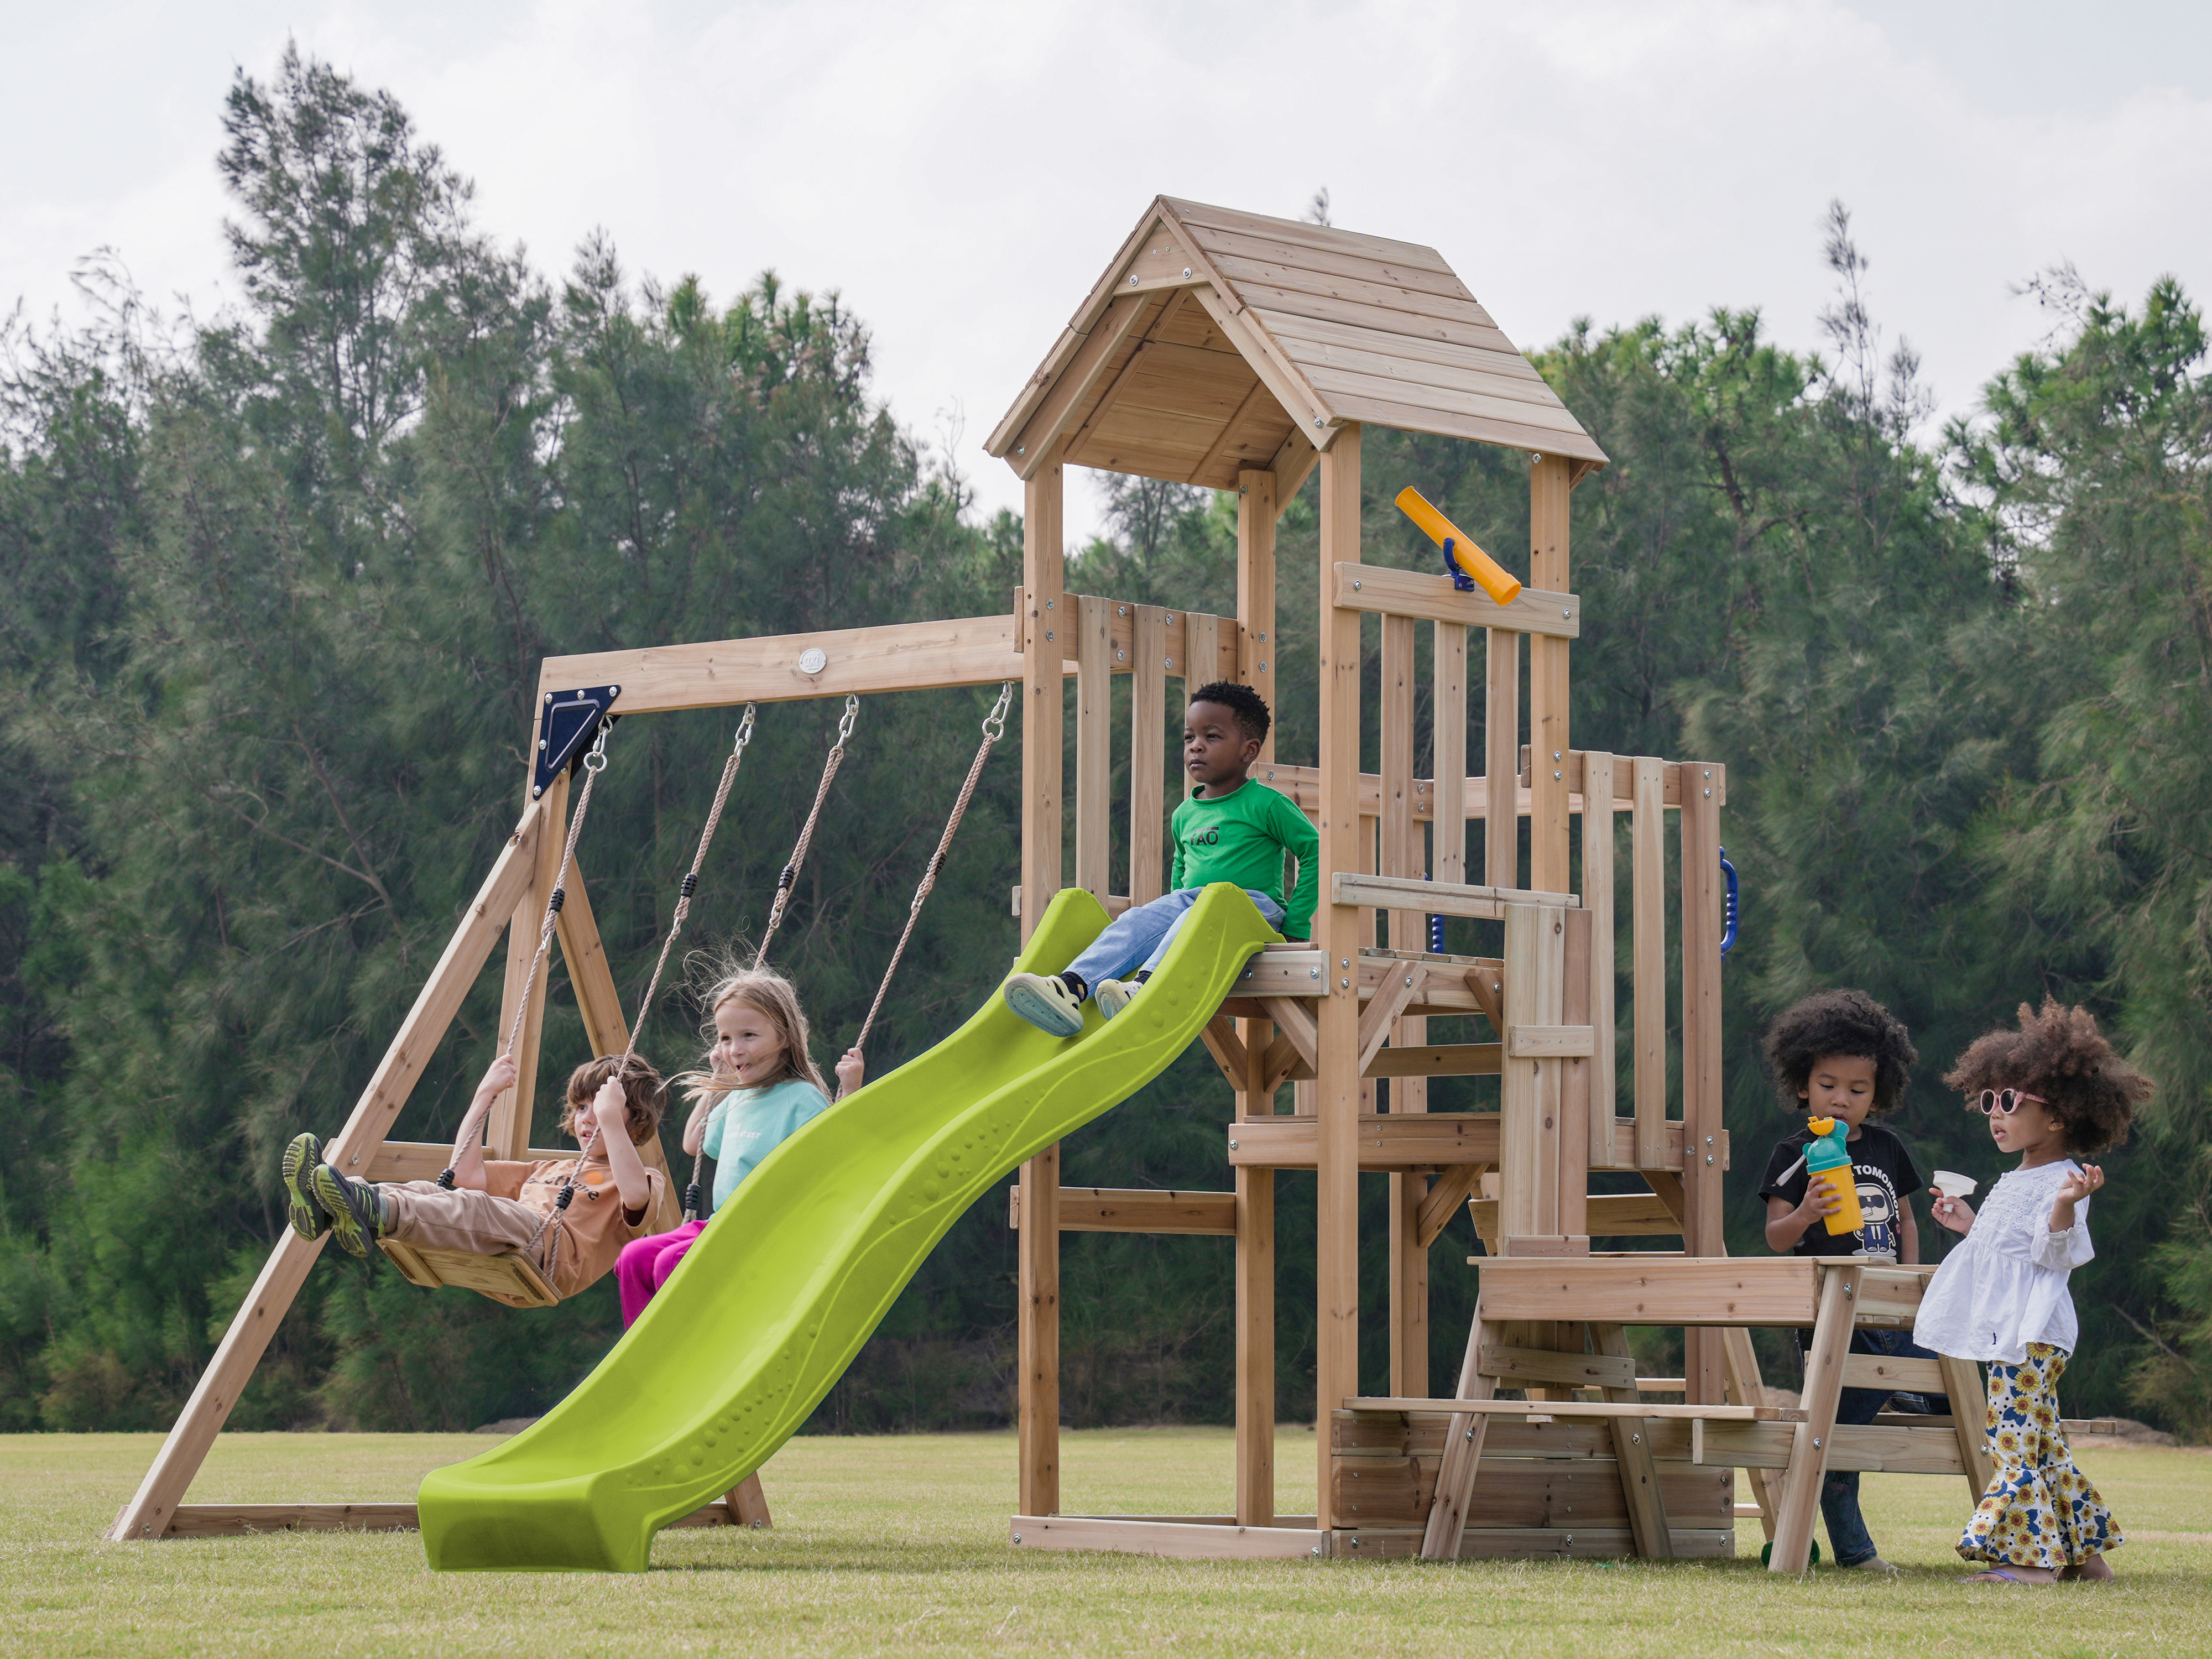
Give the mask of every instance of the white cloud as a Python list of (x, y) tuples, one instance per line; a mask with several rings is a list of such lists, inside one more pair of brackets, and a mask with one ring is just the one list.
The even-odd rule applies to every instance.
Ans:
[[(605, 226), (633, 271), (696, 272), (726, 296), (769, 264), (802, 286), (836, 286), (876, 330), (879, 390), (926, 435), (948, 408), (964, 414), (964, 464), (990, 505), (1018, 503), (1011, 477), (977, 447), (1154, 192), (1293, 215), (1325, 183), (1340, 224), (1434, 243), (1524, 346), (1547, 342), (1579, 314), (1606, 323), (1758, 303), (1783, 341), (1808, 347), (1829, 283), (1819, 259), (1819, 217), (1832, 196), (1855, 208), (1879, 319), (1917, 345), (1949, 411), (2045, 325), (2008, 286), (2062, 258), (2130, 299), (2163, 271), (2212, 289), (2212, 224), (2186, 204), (2212, 199), (2212, 96), (2171, 53), (2143, 53), (2139, 29), (2061, 30), (2068, 9), (2030, 3), (1990, 11), (1985, 29), (1921, 29), (1891, 0), (1559, 0), (1547, 8), (1411, 0), (1301, 0), (1266, 10), (1144, 3), (889, 5), (872, 0), (722, 5), (359, 3), (142, 4), (45, 13), (0, 70), (0, 138), (21, 161), (0, 184), (0, 290), (40, 312), (64, 299), (71, 260), (100, 243), (115, 245), (149, 291), (208, 295), (220, 274), (219, 105), (234, 63), (265, 74), (289, 33), (367, 82), (391, 87), (479, 190), (480, 219), (557, 271), (586, 231)], [(2141, 5), (2171, 35), (2200, 27), (2166, 9)]]

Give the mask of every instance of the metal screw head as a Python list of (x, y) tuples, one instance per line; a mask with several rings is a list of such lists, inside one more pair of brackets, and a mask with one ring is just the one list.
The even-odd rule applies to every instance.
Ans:
[(1814, 1437), (1812, 1442), (1813, 1447), (1817, 1449), (1821, 1446), (1822, 1443), (1819, 1437)]
[(1631, 1437), (1632, 1441), (1632, 1444), (1640, 1444), (1641, 1439), (1640, 1433), (1636, 1433), (1632, 1432)]
[(1340, 966), (1348, 969), (1349, 963), (1348, 958), (1340, 959)]
[(1182, 271), (1182, 278), (1188, 279), (1192, 277), (1193, 273), (1190, 268), (1185, 267)]
[(1310, 1553), (1311, 1556), (1319, 1557), (1322, 1553), (1322, 1547), (1318, 1545), (1312, 1547)]
[(1348, 978), (1340, 979), (1340, 987), (1343, 988), (1349, 988), (1350, 981)]
[(1139, 279), (1136, 274), (1132, 273), (1129, 278), (1129, 285), (1133, 286), (1138, 285)]
[(1164, 659), (1164, 666), (1171, 670), (1174, 665), (1174, 660), (1170, 656)]
[(1257, 638), (1260, 642), (1266, 642), (1267, 636), (1266, 632), (1262, 631), (1257, 634)]
[(1234, 1151), (1238, 1149), (1239, 1144), (1236, 1139), (1231, 1139), (1228, 1142), (1229, 1150)]
[(1047, 636), (1048, 641), (1051, 641), (1056, 637), (1053, 630), (1048, 630)]
[(1555, 781), (1563, 781), (1563, 772), (1555, 769), (1554, 774), (1554, 777)]
[(1116, 605), (1116, 615), (1126, 617), (1127, 613), (1126, 605)]
[(1406, 987), (1410, 988), (1413, 985), (1413, 978), (1410, 975), (1406, 976), (1403, 981)]
[(1553, 757), (1555, 763), (1561, 761), (1563, 757), (1562, 751), (1554, 751)]
[(1360, 580), (1355, 579), (1353, 581), (1352, 586), (1355, 591), (1358, 591), (1362, 585)]
[(1571, 619), (1572, 612), (1571, 609), (1563, 608), (1562, 615), (1564, 619)]
[(1314, 418), (1314, 424), (1316, 428), (1322, 428), (1324, 424), (1323, 418), (1318, 416)]
[(1016, 452), (1017, 455), (1025, 454), (1025, 446), (1017, 446)]
[(1023, 1539), (1022, 1534), (1017, 1533), (1012, 1535), (1012, 1540), (1015, 1544), (1019, 1545), (1023, 1542)]
[(1316, 980), (1320, 978), (1322, 971), (1318, 969), (1310, 969), (1310, 977)]
[(1259, 672), (1267, 672), (1268, 665), (1263, 660), (1258, 664), (1258, 668)]
[(1703, 796), (1707, 799), (1711, 798), (1712, 792), (1710, 787), (1705, 787), (1703, 792)]
[(1054, 609), (1054, 601), (1051, 599), (1048, 599), (1045, 603), (1047, 610)]

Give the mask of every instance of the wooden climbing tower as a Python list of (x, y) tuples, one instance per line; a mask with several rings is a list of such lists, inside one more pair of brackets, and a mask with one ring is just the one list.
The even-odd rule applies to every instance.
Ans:
[[(1166, 679), (1234, 674), (1275, 701), (1277, 517), (1311, 471), (1320, 471), (1319, 614), (1320, 682), (1318, 766), (1262, 763), (1255, 774), (1295, 799), (1318, 824), (1322, 901), (1310, 946), (1270, 950), (1212, 1024), (1207, 1042), (1237, 1095), (1227, 1147), (1233, 1193), (1065, 1190), (1052, 1151), (1024, 1166), (1014, 1206), (1021, 1268), (1020, 1511), (1012, 1528), (1025, 1543), (1230, 1554), (1336, 1553), (1382, 1522), (1417, 1546), (1426, 1514), (1418, 1468), (1379, 1513), (1353, 1483), (1375, 1472), (1357, 1425), (1318, 1435), (1318, 1513), (1282, 1516), (1274, 1503), (1274, 1172), (1311, 1169), (1318, 1182), (1316, 1391), (1326, 1430), (1364, 1390), (1358, 1364), (1360, 1176), (1386, 1173), (1389, 1186), (1389, 1396), (1428, 1397), (1430, 1244), (1470, 1198), (1504, 1258), (1587, 1255), (1592, 1234), (1677, 1233), (1688, 1256), (1721, 1255), (1720, 823), (1726, 777), (1717, 764), (1581, 751), (1569, 733), (1570, 652), (1583, 621), (1569, 563), (1571, 490), (1607, 457), (1433, 248), (1163, 198), (1148, 208), (988, 443), (1026, 483), (1024, 921), (1037, 918), (1063, 878), (1063, 818), (1074, 821), (1073, 879), (1115, 911), (1162, 887), (1161, 716)], [(1076, 1229), (1227, 1234), (1237, 1241), (1237, 1463), (1233, 1515), (1177, 1522), (1063, 1515), (1058, 1462), (1059, 1233)], [(1528, 585), (1510, 605), (1361, 557), (1362, 434), (1367, 425), (1460, 437), (1525, 453), (1531, 498)], [(1065, 591), (1062, 568), (1062, 478), (1073, 465), (1239, 492), (1237, 616), (1205, 617)], [(1129, 865), (1121, 894), (1109, 866), (1110, 677), (1133, 673)], [(1671, 1521), (1692, 1551), (1733, 1549), (1733, 1495), (1717, 1477), (1684, 1492)], [(1361, 629), (1367, 614), (1381, 617), (1380, 769), (1361, 769)], [(1688, 1332), (1685, 1402), (1722, 1404), (1730, 1379), (1720, 1332)], [(1446, 957), (1426, 950), (1428, 914), (1497, 922), (1497, 957)], [(1499, 1110), (1430, 1113), (1427, 1078), (1499, 1075)], [(1416, 642), (1432, 634), (1434, 752), (1414, 752)], [(1632, 1089), (1616, 1097), (1616, 984), (1626, 963), (1633, 989)], [(1480, 1014), (1492, 1042), (1430, 1045), (1428, 1018)], [(1062, 672), (1079, 681), (1073, 790), (1062, 779)], [(1638, 1172), (1644, 1197), (1591, 1196), (1592, 1171)], [(1616, 913), (1615, 828), (1628, 819), (1630, 903)], [(1516, 1516), (1498, 1549), (1543, 1553), (1548, 1541)], [(1468, 867), (1468, 821), (1483, 823), (1481, 868)], [(1669, 978), (1668, 928), (1680, 927), (1680, 972)], [(1669, 1028), (1679, 1043), (1680, 1081), (1669, 1086)]]

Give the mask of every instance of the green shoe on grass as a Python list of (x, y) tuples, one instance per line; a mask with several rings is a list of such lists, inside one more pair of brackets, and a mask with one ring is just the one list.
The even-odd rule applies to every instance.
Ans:
[(282, 1159), (282, 1177), (287, 1197), (286, 1218), (293, 1231), (305, 1241), (314, 1242), (322, 1237), (327, 1227), (326, 1218), (310, 1190), (313, 1169), (324, 1161), (322, 1143), (313, 1134), (302, 1133), (287, 1146)]
[(384, 1229), (380, 1196), (373, 1184), (348, 1178), (327, 1162), (316, 1162), (311, 1170), (312, 1195), (328, 1218), (330, 1232), (343, 1250), (359, 1257), (367, 1257)]

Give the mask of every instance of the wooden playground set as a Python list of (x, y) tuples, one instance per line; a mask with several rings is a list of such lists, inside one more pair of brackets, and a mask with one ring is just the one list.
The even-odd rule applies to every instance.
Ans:
[[(1747, 1468), (1777, 1571), (1804, 1570), (1824, 1472), (1875, 1469), (1989, 1478), (1972, 1366), (1848, 1354), (1854, 1328), (1909, 1326), (1929, 1270), (1878, 1260), (1730, 1259), (1723, 1244), (1722, 766), (1577, 750), (1569, 738), (1570, 653), (1583, 617), (1569, 575), (1571, 494), (1607, 457), (1432, 248), (1162, 198), (1150, 205), (988, 443), (1025, 482), (1024, 581), (1008, 615), (547, 659), (523, 814), (328, 1155), (373, 1181), (434, 1177), (449, 1149), (387, 1139), (421, 1072), (507, 930), (502, 1030), (515, 1025), (520, 1078), (487, 1127), (492, 1158), (563, 1158), (529, 1146), (546, 984), (535, 955), (550, 918), (595, 1054), (623, 1053), (629, 1036), (569, 830), (573, 765), (605, 716), (1019, 682), (1023, 854), (1014, 902), (1025, 938), (1063, 884), (1087, 889), (1114, 915), (1164, 890), (1168, 682), (1244, 681), (1275, 705), (1277, 521), (1310, 474), (1319, 472), (1318, 764), (1254, 768), (1316, 821), (1322, 898), (1311, 939), (1261, 952), (1205, 1032), (1237, 1101), (1224, 1152), (1233, 1191), (1065, 1188), (1055, 1148), (1024, 1163), (1011, 1201), (1020, 1272), (1018, 1546), (1230, 1557), (1730, 1556), (1735, 1550), (1735, 1469)], [(1059, 1468), (1060, 1234), (1075, 1230), (1224, 1236), (1235, 1239), (1236, 1472), (1230, 1507), (1206, 1516), (1103, 1516), (1064, 1509)], [(1362, 562), (1362, 432), (1370, 424), (1492, 444), (1528, 455), (1531, 547), (1525, 588)], [(1064, 587), (1062, 491), (1071, 465), (1237, 492), (1235, 616), (1171, 611)], [(125, 1540), (295, 1527), (411, 1526), (413, 1504), (188, 1504), (185, 1492), (321, 1247), (284, 1233), (112, 1536)], [(1316, 1187), (1317, 1512), (1285, 1516), (1275, 1506), (1276, 1170), (1313, 1170)], [(1483, 1241), (1477, 1310), (1453, 1393), (1437, 1394), (1428, 1370), (1430, 1249), (1463, 1204)], [(1363, 1394), (1358, 1367), (1361, 1175), (1389, 1178), (1389, 1389)], [(1813, 1330), (1801, 1404), (1769, 1403), (1748, 1333), (1759, 1326)], [(1947, 1393), (1965, 1414), (1834, 1424), (1844, 1386)], [(506, 1268), (401, 1261), (408, 1276), (536, 1305), (552, 1294)], [(1379, 770), (1361, 771), (1363, 620), (1380, 617)], [(1638, 1377), (1628, 1327), (1682, 1328), (1684, 1376)], [(1496, 1109), (1430, 1110), (1430, 1078), (1497, 1076)], [(1430, 628), (1434, 741), (1424, 777), (1414, 745), (1418, 629)], [(1498, 956), (1444, 954), (1430, 928), (1436, 915), (1494, 927)], [(1115, 892), (1110, 784), (1117, 746), (1128, 756), (1127, 867)], [(690, 1521), (765, 1524), (757, 1480)], [(1617, 983), (1625, 962), (1632, 989), (1628, 1098), (1617, 1091)], [(1480, 1018), (1492, 1040), (1431, 1044), (1430, 1019)], [(1594, 1253), (1592, 1238), (1678, 1237), (1680, 1249)], [(1626, 815), (1630, 900), (1617, 914), (1616, 818)], [(1065, 680), (1075, 680), (1073, 789), (1064, 775)], [(1644, 1192), (1592, 1194), (1594, 1172), (1637, 1175)], [(1112, 680), (1133, 677), (1126, 740), (1117, 740)], [(1467, 732), (1480, 718), (1482, 769), (1469, 774)], [(1468, 867), (1468, 824), (1481, 824), (1480, 871)], [(1669, 862), (1680, 908), (1669, 951)]]

